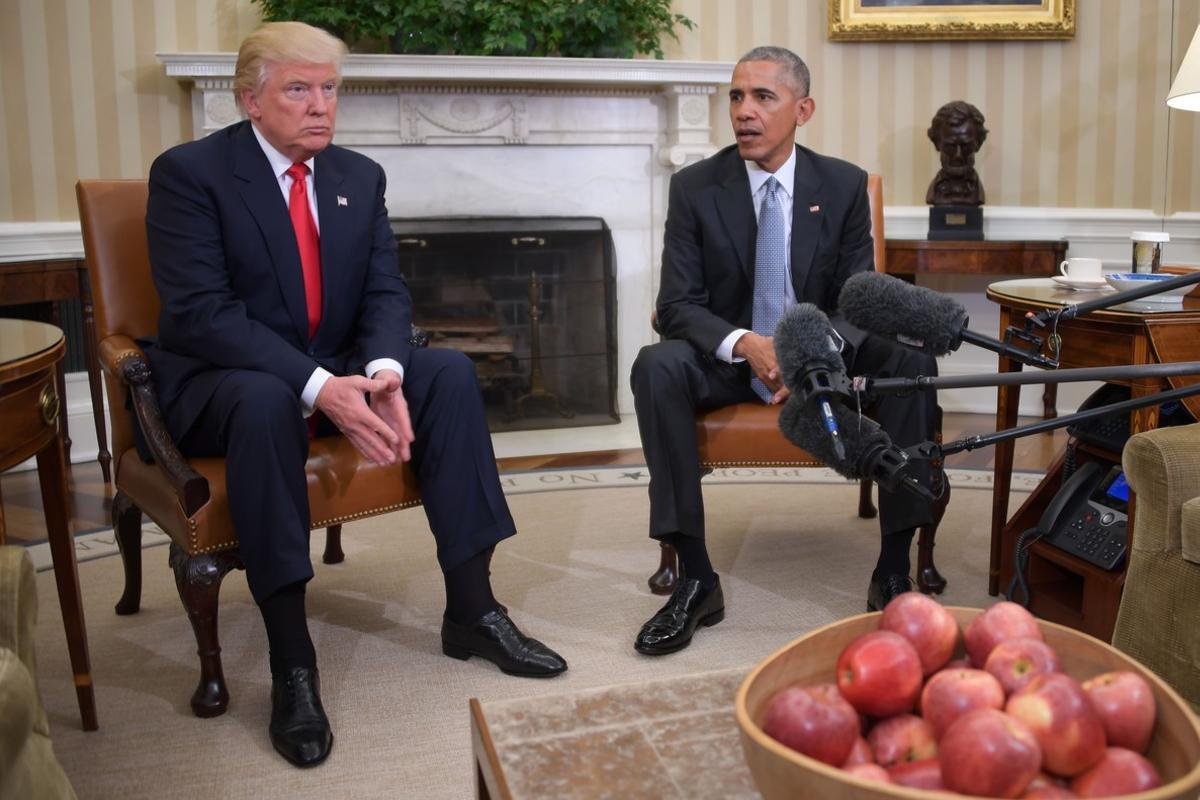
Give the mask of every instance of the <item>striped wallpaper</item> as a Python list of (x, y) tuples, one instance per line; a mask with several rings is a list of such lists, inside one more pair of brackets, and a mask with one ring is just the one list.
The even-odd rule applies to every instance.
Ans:
[[(1164, 213), (1200, 210), (1200, 125), (1195, 114), (1167, 110), (1164, 100), (1172, 76), (1200, 19), (1197, 0), (1078, 0), (1076, 39), (1064, 42), (830, 43), (825, 39), (827, 0), (675, 0), (675, 8), (695, 20), (698, 26), (667, 45), (668, 58), (732, 61), (755, 44), (782, 44), (799, 52), (811, 66), (817, 114), (799, 135), (802, 143), (884, 174), (888, 205), (923, 205), (926, 187), (938, 168), (937, 153), (924, 134), (935, 110), (949, 100), (964, 99), (981, 108), (991, 133), (976, 160), (989, 205), (1141, 209)], [(77, 177), (135, 177), (144, 175), (156, 154), (190, 135), (191, 113), (188, 90), (165, 76), (154, 52), (229, 51), (258, 23), (258, 7), (245, 0), (0, 0), (0, 222), (75, 220), (74, 184)], [(719, 141), (731, 141), (722, 97), (715, 102)]]

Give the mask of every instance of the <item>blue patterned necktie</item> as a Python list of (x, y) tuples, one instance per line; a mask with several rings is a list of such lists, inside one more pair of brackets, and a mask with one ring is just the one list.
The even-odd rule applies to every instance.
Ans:
[[(785, 283), (787, 278), (785, 243), (785, 222), (777, 195), (778, 181), (772, 176), (766, 181), (766, 192), (759, 212), (754, 267), (754, 293), (752, 311), (752, 331), (767, 337), (774, 336), (775, 327), (785, 312)], [(752, 388), (764, 402), (769, 402), (773, 394), (771, 390), (757, 378), (753, 377), (751, 383)]]

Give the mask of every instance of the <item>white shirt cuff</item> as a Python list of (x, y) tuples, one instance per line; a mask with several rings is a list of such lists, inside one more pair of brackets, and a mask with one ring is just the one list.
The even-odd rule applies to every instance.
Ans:
[(300, 396), (304, 416), (309, 417), (315, 412), (315, 402), (326, 381), (332, 377), (332, 373), (321, 367), (317, 367), (308, 380)]
[(376, 373), (383, 369), (390, 369), (395, 371), (403, 381), (404, 373), (402, 365), (396, 360), (389, 358), (380, 358), (368, 362), (365, 367), (365, 372), (367, 376), (373, 378)]
[(737, 329), (731, 333), (723, 340), (714, 353), (715, 357), (726, 363), (740, 363), (746, 359), (733, 356), (733, 349), (736, 343), (741, 337), (750, 332), (745, 329)]

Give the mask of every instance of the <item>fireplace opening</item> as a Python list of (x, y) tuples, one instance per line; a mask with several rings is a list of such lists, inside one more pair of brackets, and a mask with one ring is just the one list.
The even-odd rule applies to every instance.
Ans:
[(474, 361), (492, 432), (595, 425), (617, 422), (616, 320), (613, 248), (610, 230), (602, 219), (587, 217), (440, 217), (392, 220), (400, 266), (413, 297), (414, 323), (429, 334), (430, 346), (457, 348)]

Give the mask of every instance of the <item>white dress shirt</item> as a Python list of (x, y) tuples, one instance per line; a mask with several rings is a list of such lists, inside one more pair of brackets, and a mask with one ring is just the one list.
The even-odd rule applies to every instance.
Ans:
[[(779, 186), (776, 195), (784, 219), (785, 243), (785, 271), (789, 278), (785, 283), (785, 310), (797, 305), (794, 288), (790, 279), (791, 271), (790, 266), (794, 178), (796, 162), (796, 151), (794, 146), (788, 159), (774, 174), (763, 170), (754, 161), (745, 161), (751, 192), (751, 197), (756, 219), (761, 212), (762, 203), (766, 196), (766, 182), (771, 175), (775, 176)], [(745, 359), (733, 356), (733, 349), (737, 341), (749, 331), (745, 329), (737, 329), (729, 334), (719, 345), (714, 354), (719, 359), (728, 363), (738, 363)]]
[[(256, 139), (267, 158), (277, 179), (286, 205), (290, 208), (290, 195), (293, 179), (286, 173), (294, 163), (271, 145), (252, 122), (252, 130)], [(333, 376), (330, 372), (318, 366), (311, 375), (301, 393), (301, 400), (305, 417), (310, 416), (315, 409), (315, 401), (326, 381)], [(315, 157), (302, 162), (309, 168), (306, 185), (309, 207), (319, 235), (320, 229), (318, 208), (315, 195)], [(393, 369), (403, 378), (403, 367), (397, 360), (389, 358), (380, 358), (367, 363), (365, 367), (366, 374), (370, 376), (383, 369)]]

